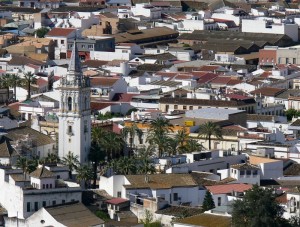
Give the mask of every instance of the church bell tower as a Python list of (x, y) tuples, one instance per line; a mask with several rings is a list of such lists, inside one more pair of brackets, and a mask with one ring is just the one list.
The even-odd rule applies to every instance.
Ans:
[(59, 143), (58, 154), (60, 158), (64, 157), (70, 152), (78, 156), (80, 163), (84, 163), (88, 161), (88, 155), (91, 143), (91, 121), (90, 98), (90, 83), (89, 78), (83, 76), (80, 59), (79, 56), (76, 41), (75, 41), (72, 48), (72, 51), (67, 75), (61, 78), (58, 90), (60, 91), (60, 107), (58, 115), (59, 119)]

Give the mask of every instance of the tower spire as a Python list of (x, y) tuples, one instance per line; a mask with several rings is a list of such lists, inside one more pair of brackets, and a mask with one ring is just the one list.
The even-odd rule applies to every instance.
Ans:
[(68, 69), (69, 73), (82, 73), (81, 63), (80, 61), (77, 45), (76, 39), (75, 37), (74, 43), (72, 48), (72, 52), (71, 55)]

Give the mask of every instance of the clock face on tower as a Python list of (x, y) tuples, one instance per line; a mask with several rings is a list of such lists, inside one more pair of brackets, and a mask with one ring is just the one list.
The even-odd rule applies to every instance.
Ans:
[(61, 79), (59, 88), (60, 94), (60, 108), (58, 116), (59, 116), (59, 157), (65, 157), (70, 152), (78, 156), (80, 163), (88, 162), (87, 161), (88, 152), (90, 148), (91, 138), (91, 122), (90, 99), (90, 85), (89, 78), (84, 76), (82, 72), (80, 59), (78, 53), (76, 40), (74, 43), (67, 74)]

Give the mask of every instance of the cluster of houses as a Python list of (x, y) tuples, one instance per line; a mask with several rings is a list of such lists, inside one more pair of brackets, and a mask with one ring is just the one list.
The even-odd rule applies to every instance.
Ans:
[[(141, 222), (147, 218), (164, 226), (231, 226), (232, 203), (241, 198), (256, 184), (262, 187), (273, 188), (279, 202), (284, 208), (284, 218), (288, 219), (300, 213), (300, 117), (300, 49), (299, 42), (300, 10), (295, 2), (234, 1), (185, 1), (87, 0), (69, 1), (47, 0), (39, 1), (20, 0), (1, 4), (0, 9), (0, 130), (0, 226), (104, 226), (142, 226)], [(68, 166), (60, 164), (38, 163), (38, 168), (29, 174), (20, 159), (46, 158), (55, 154), (62, 159), (72, 152), (82, 164), (89, 164), (89, 152), (91, 145), (91, 131), (94, 126), (120, 134), (124, 127), (138, 127), (143, 133), (142, 137), (128, 138), (137, 150), (149, 146), (147, 138), (152, 122), (160, 118), (168, 119), (172, 126), (171, 137), (179, 131), (184, 131), (203, 148), (199, 151), (149, 158), (155, 170), (152, 174), (115, 175), (112, 170), (103, 174), (99, 170), (96, 189), (87, 189), (73, 179)], [(213, 136), (208, 140), (199, 136), (199, 127), (210, 121), (221, 129), (222, 138)], [(16, 75), (23, 79), (30, 74), (34, 78), (29, 86), (19, 83), (9, 87), (1, 82), (6, 74)], [(212, 210), (203, 212), (202, 205), (207, 192), (211, 193), (215, 206)], [(104, 121), (100, 116), (112, 116)]]

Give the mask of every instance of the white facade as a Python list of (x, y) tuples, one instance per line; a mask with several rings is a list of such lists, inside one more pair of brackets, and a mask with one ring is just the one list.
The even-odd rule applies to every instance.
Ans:
[(161, 8), (157, 7), (154, 7), (150, 5), (146, 4), (134, 4), (136, 5), (131, 7), (131, 11), (135, 17), (141, 15), (146, 17), (150, 19), (160, 19), (161, 17)]
[(257, 20), (249, 19), (243, 19), (242, 22), (242, 32), (258, 33), (275, 34), (284, 34), (288, 36), (293, 39), (293, 41), (297, 42), (298, 40), (298, 26), (297, 24), (287, 23), (276, 21), (269, 21), (261, 19), (255, 19)]
[(74, 44), (69, 66), (69, 72), (65, 77), (61, 79), (61, 83), (59, 88), (60, 92), (60, 109), (58, 114), (59, 118), (59, 157), (65, 157), (70, 152), (79, 157), (79, 161), (82, 163), (89, 161), (87, 157), (90, 149), (91, 139), (91, 123), (90, 100), (90, 87), (89, 80), (83, 77), (76, 43)]

